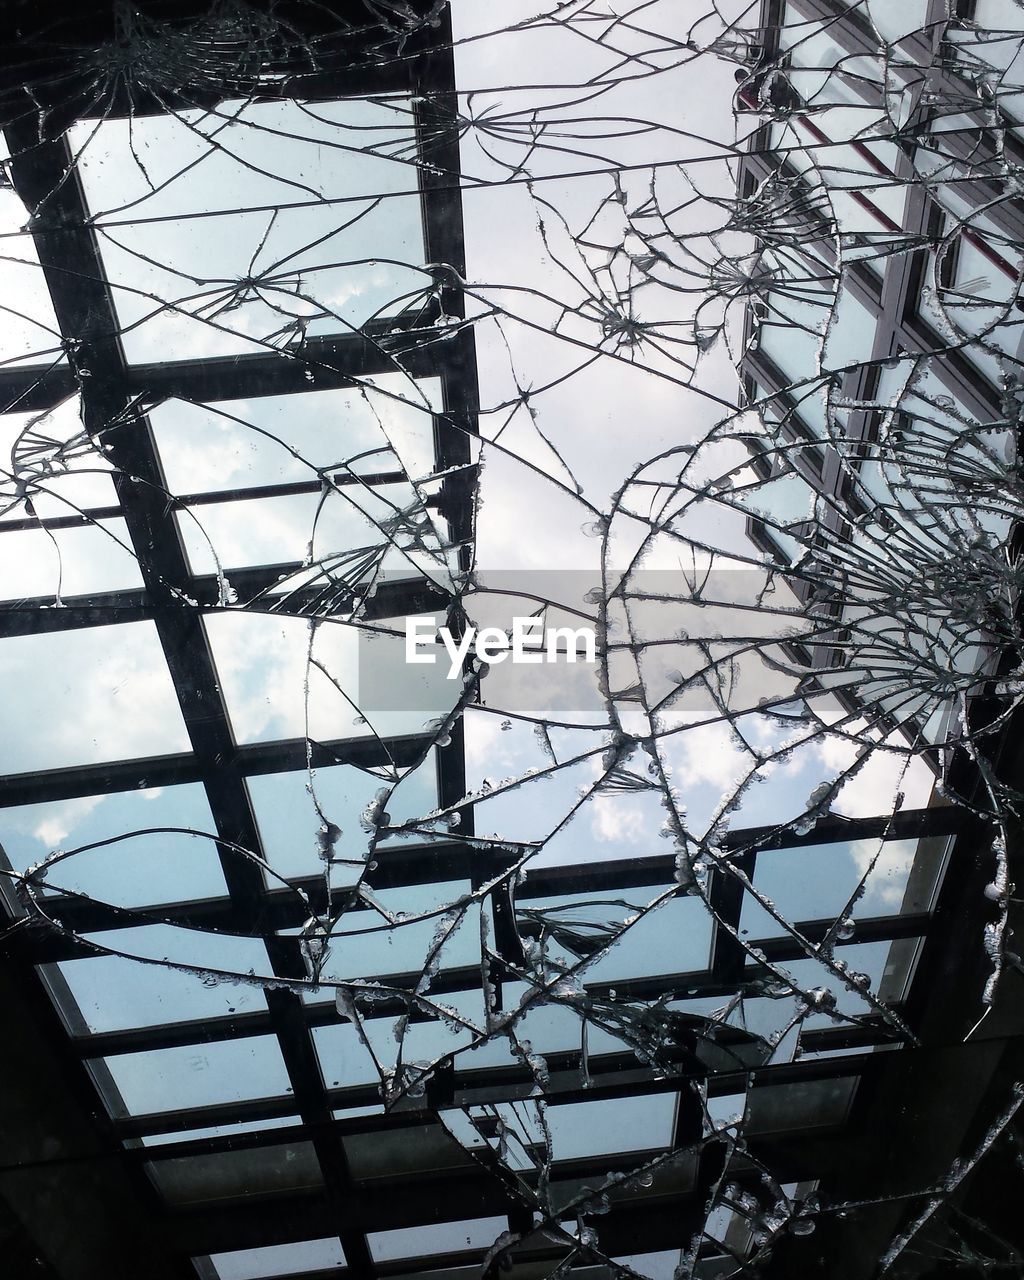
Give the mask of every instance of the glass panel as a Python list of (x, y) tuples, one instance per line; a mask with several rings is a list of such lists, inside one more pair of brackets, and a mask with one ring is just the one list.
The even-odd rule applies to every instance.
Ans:
[[(483, 1026), (482, 993), (447, 993), (436, 1000), (438, 1009), (455, 1011), (456, 1018), (428, 1017), (409, 1023), (402, 1035), (401, 1057), (404, 1063), (430, 1063), (454, 1053), (456, 1069), (462, 1071), (492, 1065), (496, 1058), (502, 1064), (509, 1062), (508, 1042), (499, 1040), (497, 1050), (490, 1044), (482, 1050), (459, 1054), (476, 1038), (473, 1028)], [(350, 1021), (313, 1027), (312, 1034), (324, 1083), (329, 1089), (346, 1088), (377, 1082), (379, 1078), (374, 1063), (374, 1056), (384, 1069), (392, 1069), (398, 1060), (399, 1048), (396, 1033), (398, 1019), (394, 1017), (363, 1018), (362, 1031), (373, 1050), (373, 1057)]]
[(418, 1018), (407, 1025), (401, 1035), (402, 1047), (399, 1051), (399, 1018), (392, 1016), (366, 1017), (364, 1008), (361, 1028), (373, 1051), (373, 1057), (350, 1021), (313, 1028), (312, 1032), (323, 1079), (328, 1089), (345, 1088), (378, 1082), (374, 1056), (384, 1070), (395, 1070), (400, 1052), (403, 1063), (428, 1064), (454, 1054), (456, 1070), (462, 1071), (492, 1064), (496, 1057), (503, 1063), (509, 1062), (507, 1041), (500, 1041), (505, 1050), (499, 1055), (489, 1053), (490, 1045), (483, 1051), (485, 1060), (477, 1060), (477, 1051), (461, 1053), (474, 1039), (484, 1024), (482, 991), (444, 993), (433, 1001), (438, 1014)]
[(431, 1257), (436, 1255), (488, 1248), (501, 1233), (507, 1230), (507, 1219), (503, 1217), (484, 1218), (434, 1224), (369, 1234), (368, 1239), (372, 1259), (378, 1262), (414, 1257)]
[(144, 582), (124, 521), (118, 518), (100, 521), (80, 527), (56, 529), (4, 530), (0, 523), (0, 599), (26, 599), (51, 596), (59, 600), (85, 595), (140, 588)]
[[(75, 1011), (92, 1033), (220, 1017), (267, 1009), (265, 997), (260, 988), (243, 983), (213, 982), (208, 977), (116, 956), (100, 956), (60, 963), (56, 966), (75, 1000)], [(132, 954), (150, 953), (179, 963), (195, 965), (216, 960), (218, 969), (269, 974), (272, 968), (262, 940), (194, 933), (157, 926), (150, 927), (110, 931), (92, 939), (103, 945)]]
[(362, 388), (267, 396), (253, 399), (200, 404), (174, 399), (152, 409), (150, 417), (170, 493), (190, 494), (318, 480), (320, 468), (344, 476), (346, 462), (359, 475), (388, 472), (404, 466), (412, 479), (430, 474), (434, 465), (432, 410), (441, 408), (440, 382), (436, 379), (414, 381), (395, 374), (366, 379)]
[(311, 542), (313, 562), (360, 547), (378, 546), (386, 540), (378, 525), (413, 505), (416, 495), (409, 484), (393, 484), (376, 487), (348, 486), (341, 491), (272, 497), (203, 505), (176, 516), (192, 571), (197, 574), (215, 574), (218, 562), (225, 569), (272, 564), (303, 564)]
[[(13, 413), (0, 415), (0, 521), (25, 518), (33, 513), (41, 519), (70, 516), (86, 508), (119, 506), (111, 475), (111, 464), (83, 428), (81, 399), (72, 395), (46, 413)], [(0, 207), (9, 193), (0, 187)], [(5, 574), (11, 566), (3, 561)]]
[(346, 1265), (341, 1243), (333, 1237), (209, 1255), (209, 1261), (213, 1264), (218, 1280), (260, 1280), (264, 1277), (272, 1277), (299, 1274)]
[[(70, 136), (84, 151), (78, 163), (89, 205), (98, 215), (101, 248), (129, 361), (160, 361), (170, 352), (180, 359), (253, 351), (323, 334), (345, 333), (377, 313), (401, 309), (404, 295), (421, 291), (430, 281), (413, 266), (423, 261), (423, 231), (415, 170), (387, 158), (389, 150), (408, 151), (414, 143), (408, 100), (390, 101), (223, 103), (216, 109), (75, 126)], [(216, 213), (195, 222), (189, 214)], [(300, 206), (265, 212), (275, 204)], [(370, 137), (375, 155), (364, 149)]]
[[(709, 965), (712, 919), (700, 900), (689, 896), (671, 897), (627, 929), (604, 956), (588, 964), (580, 971), (583, 982), (594, 983), (663, 974), (702, 971)], [(518, 896), (515, 908), (521, 934), (542, 941), (549, 958), (570, 967), (592, 953), (629, 920), (640, 915), (646, 905), (668, 891), (663, 885), (537, 898)]]
[[(406, 710), (385, 710), (359, 715), (358, 630), (330, 620), (316, 627), (312, 653), (324, 669), (309, 668), (310, 625), (302, 618), (284, 618), (248, 613), (232, 613), (203, 619), (215, 658), (236, 739), (241, 742), (310, 737), (322, 742), (365, 737), (376, 731), (381, 737), (415, 733), (451, 708), (462, 689), (461, 681), (447, 682), (443, 665), (405, 665), (397, 652), (393, 662), (385, 655), (380, 661), (392, 673), (394, 705)], [(379, 643), (382, 650), (393, 642), (383, 638)], [(405, 645), (402, 637), (393, 644)]]
[[(325, 822), (339, 828), (341, 833), (333, 849), (334, 857), (361, 860), (369, 848), (373, 835), (363, 831), (358, 820), (384, 784), (381, 778), (352, 766), (319, 767), (311, 774), (305, 771), (249, 776), (247, 783), (266, 858), (277, 873), (289, 878), (318, 875), (324, 870), (319, 835)], [(437, 806), (437, 772), (433, 749), (421, 765), (398, 784), (386, 808), (394, 824), (425, 815)], [(357, 880), (361, 867), (346, 867), (343, 863), (332, 868), (332, 883), (338, 885)]]
[(673, 1092), (640, 1097), (629, 1097), (549, 1106), (547, 1113), (555, 1160), (568, 1160), (618, 1152), (657, 1150), (671, 1146), (676, 1107), (676, 1096)]
[[(773, 904), (781, 915), (791, 922), (833, 917), (843, 912), (858, 884), (878, 855), (860, 898), (853, 907), (854, 917), (899, 914), (919, 844), (917, 840), (858, 840), (759, 852), (753, 884)], [(740, 925), (752, 938), (778, 935), (781, 927), (748, 893), (743, 900)]]
[[(879, 984), (886, 970), (891, 949), (895, 944), (887, 942), (875, 942), (844, 946), (837, 951), (836, 960), (844, 964), (852, 986), (816, 959), (808, 958), (788, 962), (778, 967), (790, 977), (799, 990), (806, 992), (821, 989), (831, 994), (835, 1001), (835, 1013), (843, 1017), (868, 1014), (872, 1011), (870, 1003), (861, 995), (861, 990), (877, 993)], [(831, 1015), (824, 1013), (813, 1013), (806, 1017), (802, 1026), (812, 1028), (832, 1025)], [(867, 979), (866, 984), (854, 982), (857, 974)]]
[[(581, 1050), (582, 1020), (574, 1010), (559, 1003), (533, 1002), (532, 998), (535, 988), (523, 983), (502, 983), (503, 1003), (508, 1010), (527, 1006), (527, 1011), (517, 1018), (516, 1026), (520, 1039), (529, 1039), (536, 1052), (543, 1054)], [(495, 1039), (466, 1057), (465, 1065), (470, 1068), (512, 1061), (507, 1040)], [(589, 1020), (587, 1027), (587, 1047), (591, 1055), (622, 1052), (623, 1040)]]
[[(202, 785), (187, 784), (163, 788), (150, 788), (0, 809), (3, 848), (16, 871), (26, 871), (59, 848), (69, 850), (103, 841), (112, 841), (58, 860), (49, 868), (42, 883), (86, 894), (99, 900), (129, 908), (221, 897), (227, 892), (221, 864), (212, 841), (181, 832), (151, 830), (165, 826), (212, 834), (216, 828)], [(129, 839), (117, 839), (132, 832), (141, 833)]]
[(31, 733), (4, 736), (0, 744), (0, 772), (15, 773), (186, 751), (190, 743), (153, 623), (140, 622), (113, 626), (6, 638), (0, 649), (0, 698), (10, 723), (31, 727)]
[(336, 1120), (346, 1120), (368, 1116), (384, 1115), (385, 1111), (383, 1102), (375, 1104), (336, 1109), (332, 1111), (332, 1118)]
[(172, 1206), (316, 1189), (324, 1184), (312, 1142), (298, 1143), (176, 1158), (147, 1163), (145, 1167), (166, 1202)]
[(349, 1021), (341, 1023), (313, 1027), (311, 1032), (324, 1083), (329, 1088), (344, 1088), (377, 1083), (379, 1078), (372, 1059), (359, 1037), (357, 1030)]
[(231, 976), (235, 974), (248, 974), (255, 960), (259, 959), (264, 968), (256, 973), (257, 977), (268, 977), (269, 969), (262, 942), (246, 936), (169, 925), (148, 925), (135, 928), (112, 930), (84, 935), (89, 942), (113, 952), (123, 951), (127, 956), (194, 966), (198, 970), (209, 970), (211, 979), (217, 976), (217, 971), (223, 971), (229, 976), (224, 980), (232, 987)]
[[(378, 977), (421, 971), (429, 958), (444, 906), (471, 892), (469, 882), (453, 881), (438, 885), (416, 885), (394, 890), (381, 890), (373, 895), (388, 911), (414, 917), (429, 911), (427, 918), (390, 923), (375, 911), (367, 909), (347, 911), (334, 926), (329, 956), (322, 970), (323, 979), (331, 981), (372, 980)], [(466, 907), (464, 919), (443, 944), (440, 955), (442, 970), (479, 963), (479, 904), (471, 901)]]
[(289, 1078), (276, 1038), (272, 1036), (259, 1036), (250, 1038), (170, 1047), (108, 1057), (102, 1060), (114, 1081), (128, 1114), (139, 1115), (281, 1096), (291, 1092)]
[(125, 1146), (131, 1146), (136, 1141), (143, 1146), (161, 1146), (182, 1142), (198, 1142), (208, 1138), (226, 1137), (300, 1125), (301, 1121), (300, 1116), (271, 1117), (255, 1121), (211, 1126), (203, 1128), (180, 1130), (142, 1136), (137, 1140), (127, 1140)]

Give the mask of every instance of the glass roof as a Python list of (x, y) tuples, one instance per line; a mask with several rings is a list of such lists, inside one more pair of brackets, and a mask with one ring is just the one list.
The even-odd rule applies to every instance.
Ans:
[[(874, 4), (643, 4), (404, 4), (188, 7), (150, 3), (24, 32), (0, 61), (0, 706), (0, 937), (13, 996), (31, 1012), (3, 1094), (22, 1124), (59, 1076), (62, 1102), (11, 1163), (61, 1179), (82, 1161), (74, 1216), (105, 1230), (94, 1195), (146, 1237), (155, 1280), (490, 1275), (701, 1280), (825, 1273), (840, 1256), (889, 1266), (918, 1247), (980, 1248), (956, 1214), (1007, 1156), (1020, 1095), (998, 1094), (1021, 1029), (1012, 1001), (1016, 767), (1011, 750), (1021, 701), (1017, 442), (1020, 355), (1019, 66), (1003, 47), (969, 37), (1015, 12), (989, 0), (948, 21), (939, 65), (915, 15), (896, 25)], [(25, 1182), (0, 1204), (56, 1280), (72, 1273)]]

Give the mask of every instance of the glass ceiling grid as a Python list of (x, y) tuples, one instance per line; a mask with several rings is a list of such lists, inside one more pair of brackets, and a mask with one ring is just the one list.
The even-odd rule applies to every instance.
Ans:
[[(438, 1170), (443, 1196), (396, 1157), (391, 1204), (364, 1194), (371, 1177), (354, 1156), (392, 1141), (395, 1152), (411, 1150), (424, 1117), (413, 1092), (388, 1115), (358, 1115), (381, 1106), (376, 1075), (345, 1075), (328, 1042), (355, 1030), (334, 1007), (299, 998), (309, 973), (298, 941), (310, 904), (357, 927), (373, 907), (351, 903), (352, 884), (325, 885), (311, 858), (284, 887), (260, 866), (276, 859), (255, 781), (284, 776), (305, 783), (307, 768), (412, 766), (429, 753), (430, 733), (372, 741), (236, 740), (224, 675), (199, 614), (225, 597), (225, 577), (200, 561), (181, 517), (183, 507), (250, 524), (266, 516), (274, 502), (321, 495), (320, 479), (174, 491), (160, 435), (158, 403), (173, 395), (199, 408), (235, 399), (339, 391), (399, 368), (410, 377), (441, 379), (444, 411), (430, 414), (436, 467), (465, 467), (446, 480), (435, 504), (469, 559), (472, 517), (469, 437), (477, 411), (474, 345), (466, 330), (446, 345), (421, 343), (391, 319), (374, 318), (358, 333), (311, 335), (298, 360), (285, 350), (167, 362), (125, 358), (99, 240), (67, 142), (38, 145), (29, 126), (14, 130), (14, 183), (36, 213), (32, 226), (72, 368), (45, 375), (0, 370), (0, 390), (47, 408), (70, 388), (81, 387), (83, 420), (107, 447), (118, 502), (43, 519), (50, 533), (123, 517), (145, 584), (79, 594), (66, 609), (45, 609), (42, 594), (0, 612), (8, 637), (96, 628), (102, 643), (117, 644), (113, 624), (143, 623), (156, 633), (190, 748), (62, 770), (42, 769), (0, 781), (0, 805), (15, 806), (112, 794), (117, 787), (203, 784), (223, 883), (123, 916), (117, 905), (71, 897), (42, 900), (65, 931), (13, 943), (40, 970), (69, 1026), (69, 1052), (88, 1065), (113, 1114), (112, 1131), (126, 1144), (125, 1164), (142, 1167), (173, 1203), (198, 1206), (181, 1231), (200, 1275), (216, 1280), (335, 1271), (398, 1275), (424, 1240), (457, 1261), (480, 1256), (503, 1227), (524, 1230), (523, 1205), (460, 1166)], [(581, 976), (581, 989), (610, 1018), (630, 1001), (666, 1010), (676, 1020), (679, 1076), (645, 1073), (623, 1041), (593, 1030), (585, 1053), (575, 1016), (545, 1029), (554, 1175), (563, 1190), (615, 1168), (695, 1143), (702, 1131), (694, 1081), (720, 1102), (742, 1095), (785, 1133), (788, 1099), (821, 1096), (828, 1105), (798, 1123), (842, 1126), (860, 1082), (879, 1078), (898, 1035), (875, 1013), (835, 1028), (824, 1015), (800, 1026), (801, 1058), (767, 1061), (754, 1025), (731, 1025), (712, 1043), (695, 1030), (704, 1011), (749, 985), (769, 988), (776, 963), (810, 964), (808, 944), (837, 941), (838, 955), (885, 957), (936, 935), (931, 897), (856, 917), (856, 939), (835, 936), (843, 921), (823, 911), (784, 923), (763, 904), (749, 936), (751, 894), (767, 883), (772, 852), (849, 843), (849, 823), (821, 821), (805, 841), (777, 828), (734, 830), (707, 879), (714, 928), (645, 971), (629, 954), (659, 915), (646, 916), (604, 970), (576, 965), (572, 936), (561, 955)], [(492, 892), (487, 920), (494, 951), (488, 979), (512, 1008), (524, 959), (525, 918), (544, 935), (544, 910), (602, 888), (640, 903), (677, 882), (677, 859), (672, 855), (542, 869)], [(111, 949), (173, 926), (223, 931), (255, 949), (251, 971), (282, 983), (190, 993), (187, 979), (150, 993), (143, 980), (122, 1007), (102, 1000), (117, 957), (96, 957), (91, 942)], [(426, 262), (452, 264), (415, 325), (463, 314), (461, 221), (454, 93), (415, 100)], [(475, 892), (513, 866), (515, 855), (473, 845), (473, 806), (465, 804), (460, 839), (388, 847), (364, 875), (378, 895), (427, 883)], [(479, 1135), (530, 1104), (534, 1068), (490, 1044), (446, 1060), (426, 1086), (430, 1107), (473, 1112)], [(219, 1210), (198, 1185), (213, 1186), (251, 1152), (273, 1173), (276, 1152), (301, 1152), (302, 1178), (266, 1188), (261, 1210)], [(960, 811), (927, 809), (857, 824), (858, 840), (912, 841), (971, 829)], [(451, 948), (430, 984), (429, 999), (458, 1012), (481, 994), (480, 965), (453, 963)], [(231, 588), (278, 603), (273, 588), (299, 561), (269, 565), (256, 552), (227, 563)], [(436, 756), (437, 791), (429, 807), (455, 805), (466, 793), (461, 725)], [(679, 1171), (680, 1186), (654, 1185), (703, 1201), (720, 1173), (712, 1150)], [(363, 1026), (384, 1041), (409, 1005), (395, 995), (379, 999)], [(399, 586), (364, 616), (394, 618), (417, 602)], [(400, 470), (331, 478), (341, 488), (405, 482)], [(411, 1047), (419, 1032), (443, 1030), (427, 1008), (415, 1007), (402, 1025)], [(408, 991), (419, 987), (418, 968), (382, 965), (377, 975)], [(670, 898), (660, 924), (683, 933), (691, 897)], [(292, 603), (301, 618), (317, 612), (320, 587), (297, 588)], [(0, 525), (10, 540), (41, 525), (29, 518)], [(539, 1004), (521, 1023), (541, 1026), (550, 1007)], [(261, 1241), (248, 1250), (230, 1247), (235, 1238)]]

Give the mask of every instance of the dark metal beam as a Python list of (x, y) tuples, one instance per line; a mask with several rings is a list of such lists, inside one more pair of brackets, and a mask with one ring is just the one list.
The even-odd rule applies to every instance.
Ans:
[[(41, 771), (0, 778), (0, 811), (8, 807), (148, 787), (164, 786), (203, 780), (204, 773), (195, 754), (181, 753), (69, 768), (61, 771)], [(299, 739), (235, 745), (230, 755), (245, 776), (306, 769), (308, 759), (314, 769), (343, 763), (371, 769), (394, 763), (397, 767), (408, 767), (420, 759), (432, 740), (418, 734), (388, 739), (386, 753), (373, 736), (322, 743)]]

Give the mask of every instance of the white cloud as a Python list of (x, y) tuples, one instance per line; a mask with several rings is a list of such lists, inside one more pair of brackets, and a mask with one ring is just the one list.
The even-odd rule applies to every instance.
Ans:
[(637, 844), (642, 843), (648, 837), (647, 824), (643, 811), (635, 804), (623, 803), (620, 799), (596, 794), (589, 803), (591, 833), (600, 843), (616, 843), (627, 842)]
[(55, 803), (48, 809), (47, 816), (34, 827), (30, 834), (51, 850), (59, 846), (92, 811), (105, 800), (106, 796), (99, 795), (77, 798)]

